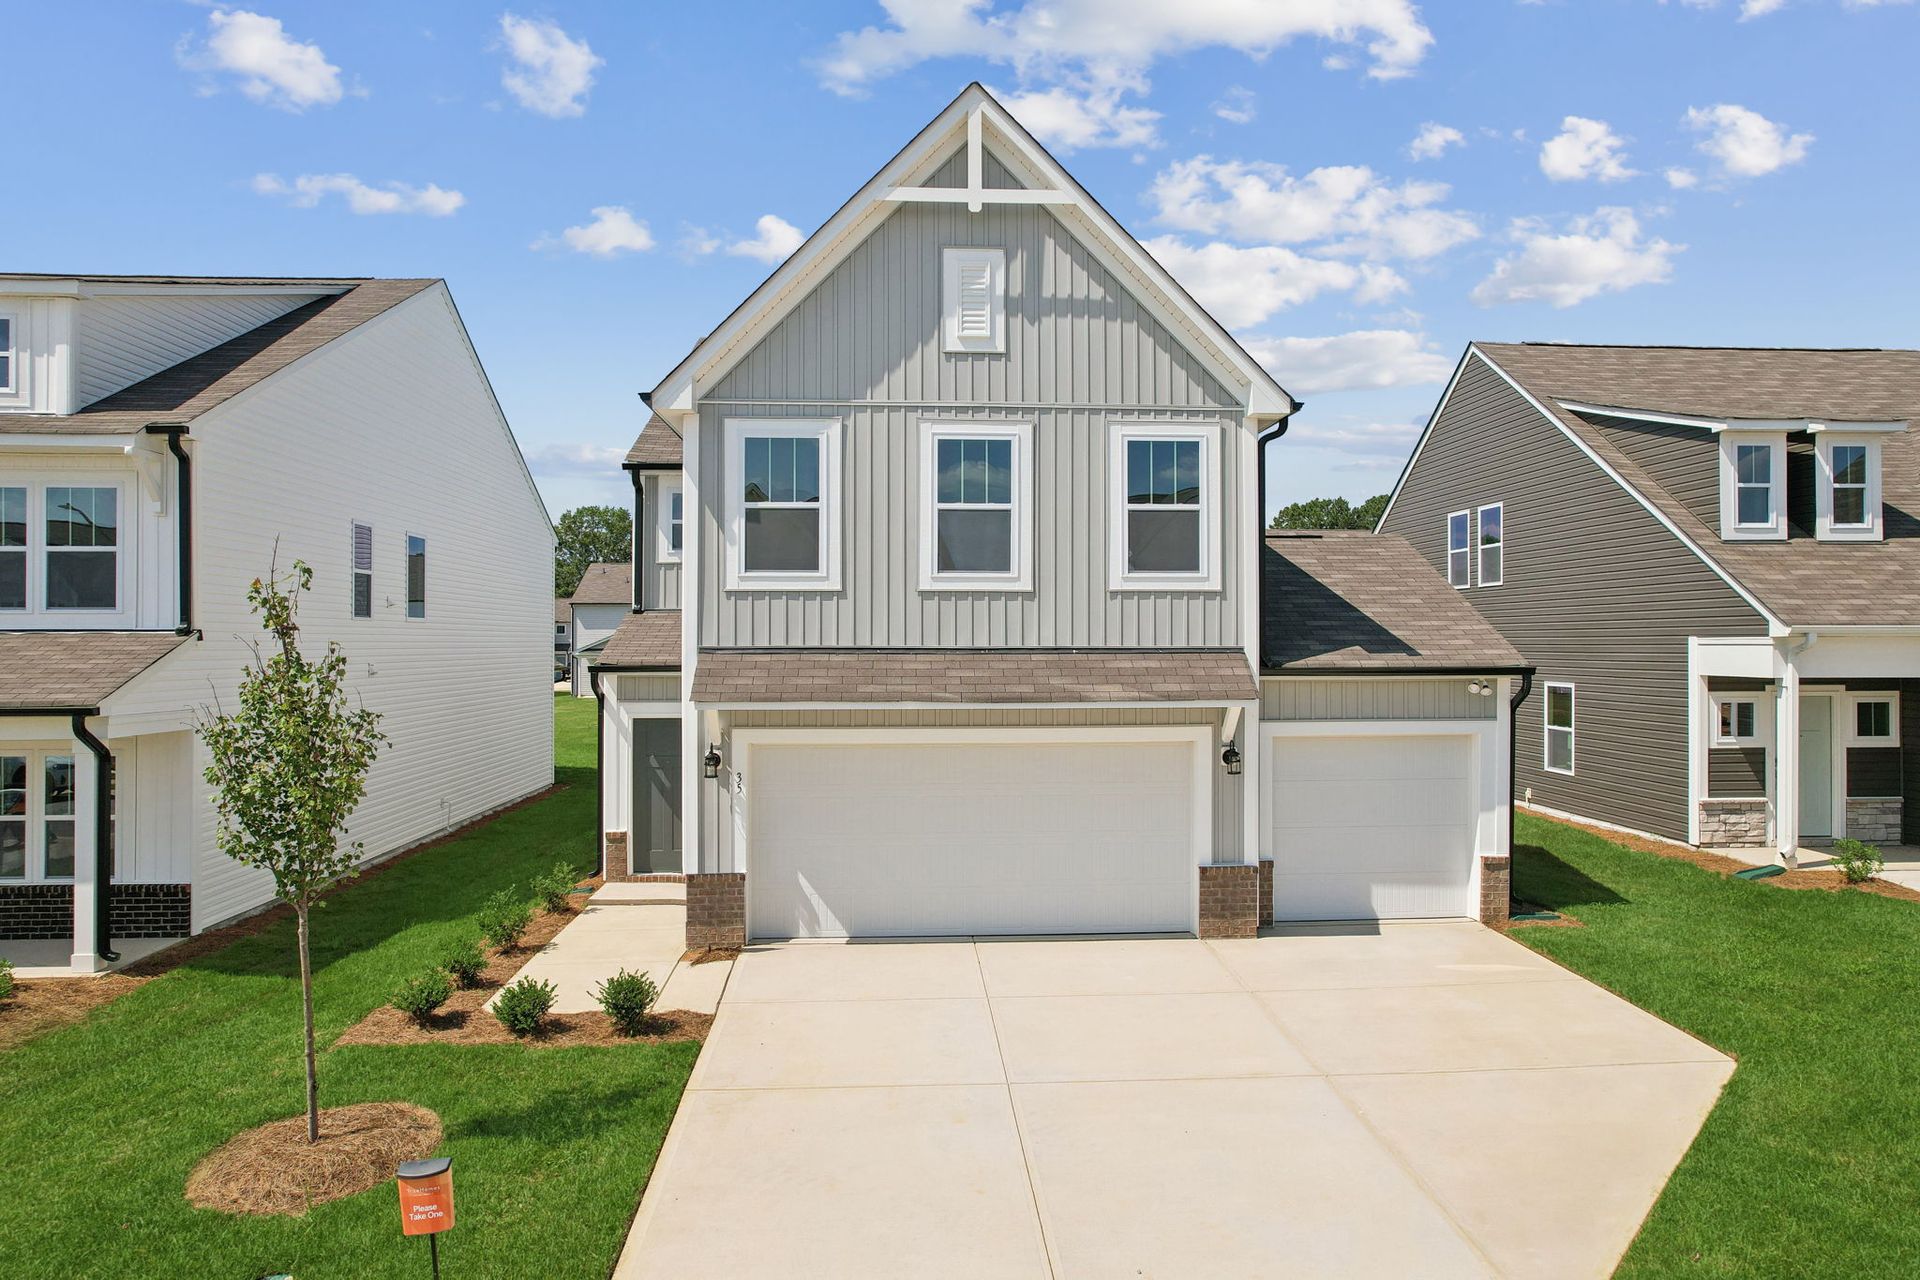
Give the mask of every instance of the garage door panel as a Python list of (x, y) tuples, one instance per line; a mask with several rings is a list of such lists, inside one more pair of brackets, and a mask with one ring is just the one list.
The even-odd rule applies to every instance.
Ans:
[(1274, 859), (1274, 917), (1281, 920), (1422, 918), (1472, 915), (1473, 854), (1477, 807), (1472, 738), (1458, 734), (1384, 735), (1354, 734), (1274, 739), (1269, 758), (1268, 826)]
[(755, 746), (749, 772), (748, 894), (751, 930), (755, 937), (858, 936), (1188, 930), (1191, 926), (1193, 882), (1193, 746), (1189, 743), (808, 745)]

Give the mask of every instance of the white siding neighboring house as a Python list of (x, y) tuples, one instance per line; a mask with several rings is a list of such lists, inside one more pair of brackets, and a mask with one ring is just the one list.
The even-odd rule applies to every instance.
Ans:
[(588, 666), (593, 656), (616, 631), (622, 621), (632, 610), (634, 601), (631, 565), (622, 563), (596, 563), (588, 567), (570, 600), (573, 654), (572, 685), (575, 696), (584, 698), (594, 696), (588, 677)]
[[(0, 829), (0, 940), (70, 938), (75, 969), (101, 968), (115, 938), (174, 936), (204, 930), (269, 902), (269, 880), (219, 855), (193, 716), (230, 700), (257, 625), (244, 600), (251, 579), (303, 559), (315, 573), (301, 616), (305, 643), (343, 645), (357, 690), (390, 736), (349, 830), (378, 859), (543, 789), (552, 779), (550, 686), (539, 675), (535, 633), (548, 627), (553, 531), (443, 282), (432, 280), (219, 280), (0, 276), (0, 316), (38, 316), (14, 332), (15, 361), (34, 378), (0, 414), (0, 745), (0, 768), (28, 784), (22, 849)], [(95, 838), (97, 754), (89, 737), (112, 759), (112, 875), (103, 893)], [(59, 559), (91, 556), (92, 567), (65, 568)], [(183, 545), (181, 515), (190, 505), (190, 543)], [(43, 833), (43, 814), (61, 825), (56, 839)], [(58, 506), (78, 514), (49, 525)]]

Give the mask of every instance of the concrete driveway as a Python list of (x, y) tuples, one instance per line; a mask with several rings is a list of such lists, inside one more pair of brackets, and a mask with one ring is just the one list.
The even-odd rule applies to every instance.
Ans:
[(1278, 929), (1256, 940), (1110, 939), (754, 946), (739, 959), (618, 1267), (618, 1277), (939, 1277), (1516, 1276), (1607, 1276), (1719, 1094), (1733, 1064), (1718, 1052), (1476, 923)]

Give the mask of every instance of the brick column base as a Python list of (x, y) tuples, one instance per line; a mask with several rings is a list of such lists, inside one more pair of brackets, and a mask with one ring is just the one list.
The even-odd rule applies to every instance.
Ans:
[(1481, 858), (1480, 917), (1482, 923), (1495, 928), (1503, 927), (1509, 922), (1511, 882), (1510, 859), (1505, 857)]
[(1272, 859), (1263, 859), (1259, 864), (1259, 907), (1258, 918), (1260, 925), (1267, 926), (1273, 924), (1274, 874), (1274, 864)]
[(632, 879), (627, 848), (627, 832), (607, 831), (605, 835), (604, 880), (610, 883), (628, 881)]
[(746, 941), (744, 906), (744, 873), (702, 873), (686, 876), (686, 944), (689, 949), (743, 947)]
[(1260, 868), (1246, 864), (1199, 865), (1199, 938), (1250, 938), (1256, 936), (1259, 923), (1259, 892)]

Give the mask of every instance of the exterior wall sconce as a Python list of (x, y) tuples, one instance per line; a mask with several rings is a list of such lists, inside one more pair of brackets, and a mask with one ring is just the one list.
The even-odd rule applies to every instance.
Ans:
[(1242, 772), (1242, 756), (1236, 745), (1228, 743), (1221, 752), (1221, 762), (1224, 766), (1229, 776), (1239, 776)]
[(721, 756), (716, 747), (710, 746), (703, 758), (703, 776), (708, 779), (717, 779), (721, 762)]
[(1467, 690), (1471, 695), (1486, 697), (1492, 696), (1495, 687), (1491, 681), (1485, 681), (1476, 679), (1469, 682)]

